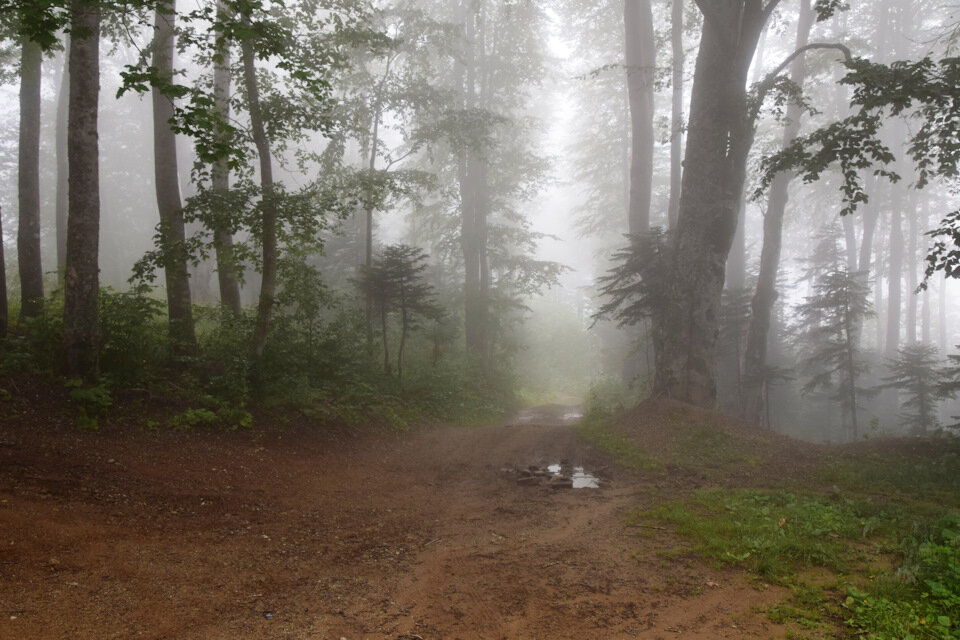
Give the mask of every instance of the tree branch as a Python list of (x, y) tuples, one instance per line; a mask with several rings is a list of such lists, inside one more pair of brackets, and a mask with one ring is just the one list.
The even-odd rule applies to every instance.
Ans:
[(796, 59), (810, 50), (825, 49), (833, 49), (839, 51), (843, 54), (846, 63), (853, 61), (852, 54), (847, 46), (837, 43), (811, 43), (797, 49), (792, 53), (779, 65), (762, 79), (754, 85), (756, 98), (750, 114), (751, 120), (755, 120), (761, 108), (766, 95), (774, 85), (780, 74)]

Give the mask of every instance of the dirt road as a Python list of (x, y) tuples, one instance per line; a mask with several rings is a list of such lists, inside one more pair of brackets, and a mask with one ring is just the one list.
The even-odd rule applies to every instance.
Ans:
[[(623, 519), (630, 508), (651, 506), (680, 490), (667, 477), (630, 475), (578, 440), (569, 410), (557, 407), (516, 418), (509, 425), (475, 429), (453, 428), (337, 439), (295, 430), (279, 434), (121, 433), (82, 434), (62, 426), (44, 432), (11, 424), (0, 425), (0, 638), (349, 639), (772, 638), (784, 633), (751, 609), (783, 594), (749, 585), (740, 574), (658, 554), (678, 544), (668, 530), (627, 528)], [(582, 467), (599, 478), (598, 489), (565, 489), (517, 484), (520, 469), (557, 464)]]

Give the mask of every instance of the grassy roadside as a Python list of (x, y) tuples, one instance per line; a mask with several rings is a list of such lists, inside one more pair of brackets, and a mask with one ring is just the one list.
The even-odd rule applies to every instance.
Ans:
[[(877, 442), (816, 451), (818, 463), (791, 468), (784, 464), (778, 478), (769, 476), (768, 460), (749, 460), (730, 452), (758, 450), (742, 438), (750, 432), (726, 429), (719, 418), (711, 426), (717, 432), (708, 439), (702, 435), (711, 415), (703, 412), (684, 413), (672, 408), (665, 423), (661, 414), (656, 418), (674, 432), (667, 446), (654, 447), (658, 428), (635, 416), (593, 417), (580, 426), (580, 434), (590, 443), (614, 456), (619, 463), (633, 470), (683, 474), (701, 464), (707, 472), (667, 504), (630, 513), (627, 521), (649, 536), (661, 525), (679, 534), (682, 542), (659, 552), (667, 556), (694, 555), (714, 564), (743, 568), (759, 581), (789, 586), (791, 597), (762, 612), (773, 622), (788, 626), (790, 638), (820, 638), (855, 637), (876, 640), (930, 639), (960, 640), (960, 440)], [(772, 439), (760, 447), (763, 457), (787, 458), (793, 445), (801, 456), (803, 443)], [(739, 481), (744, 469), (753, 466), (760, 472)], [(718, 481), (725, 467), (732, 481)]]

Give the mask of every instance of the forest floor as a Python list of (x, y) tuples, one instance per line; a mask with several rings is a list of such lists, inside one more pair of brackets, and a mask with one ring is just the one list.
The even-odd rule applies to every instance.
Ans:
[[(595, 446), (573, 423), (571, 409), (557, 406), (526, 412), (501, 425), (478, 428), (427, 428), (404, 432), (333, 433), (293, 426), (233, 432), (151, 430), (103, 427), (100, 432), (81, 432), (29, 397), (0, 415), (0, 638), (13, 640), (139, 638), (200, 639), (455, 639), (784, 638), (786, 631), (758, 611), (785, 598), (786, 588), (768, 585), (736, 568), (718, 568), (690, 554), (662, 553), (682, 543), (670, 527), (626, 524), (632, 509), (655, 507), (704, 486), (765, 484), (771, 475), (795, 477), (816, 454), (814, 447), (797, 454), (797, 443), (743, 432), (758, 439), (747, 462), (733, 454), (706, 466), (679, 459), (658, 467), (618, 463), (610, 447)], [(549, 465), (580, 466), (599, 479), (599, 488), (554, 488), (547, 482), (527, 486), (520, 478), (524, 469)], [(655, 407), (643, 414), (669, 427), (669, 416)], [(666, 444), (650, 431), (651, 452)]]

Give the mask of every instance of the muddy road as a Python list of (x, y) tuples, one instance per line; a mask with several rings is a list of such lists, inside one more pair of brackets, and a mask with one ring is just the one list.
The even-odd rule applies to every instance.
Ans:
[[(783, 630), (767, 622), (753, 608), (777, 601), (782, 593), (749, 585), (739, 572), (715, 570), (693, 559), (661, 554), (679, 543), (668, 530), (628, 528), (624, 518), (631, 508), (653, 506), (682, 490), (667, 478), (630, 474), (581, 442), (573, 427), (576, 411), (563, 406), (524, 412), (504, 425), (332, 438), (294, 429), (271, 434), (129, 433), (84, 434), (63, 426), (44, 430), (7, 424), (0, 431), (0, 639), (90, 638), (249, 639), (483, 639), (758, 638), (783, 637)], [(596, 477), (599, 488), (554, 487), (549, 476), (535, 483), (520, 477), (556, 464)]]

